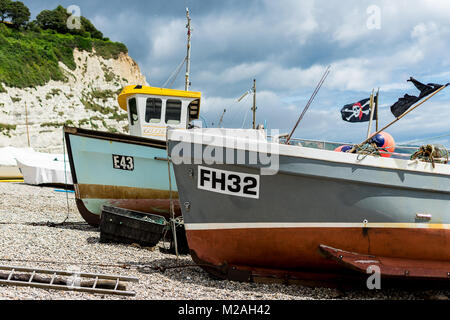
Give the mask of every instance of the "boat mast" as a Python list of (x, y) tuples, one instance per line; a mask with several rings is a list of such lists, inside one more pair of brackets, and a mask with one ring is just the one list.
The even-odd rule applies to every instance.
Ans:
[(188, 29), (187, 36), (188, 36), (187, 41), (187, 47), (186, 66), (185, 85), (185, 91), (189, 91), (190, 87), (190, 82), (189, 78), (190, 74), (190, 64), (191, 44), (191, 30), (192, 32), (191, 25), (191, 19), (189, 13), (189, 8), (186, 8), (186, 12), (187, 22), (186, 28)]
[(253, 95), (253, 105), (252, 109), (253, 115), (253, 129), (256, 129), (256, 96), (256, 79), (254, 79), (253, 82), (253, 89), (252, 87)]

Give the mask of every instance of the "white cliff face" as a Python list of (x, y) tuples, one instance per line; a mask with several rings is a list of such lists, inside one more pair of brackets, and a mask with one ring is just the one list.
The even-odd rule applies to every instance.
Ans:
[(65, 124), (71, 126), (104, 131), (128, 133), (128, 122), (126, 112), (119, 108), (117, 98), (122, 88), (127, 85), (148, 85), (137, 64), (126, 54), (122, 54), (116, 59), (106, 60), (92, 52), (74, 50), (74, 57), (77, 67), (72, 71), (60, 62), (60, 66), (68, 78), (68, 82), (51, 81), (44, 86), (21, 89), (3, 86), (7, 92), (0, 92), (0, 147), (28, 147), (27, 121), (30, 145), (37, 151), (55, 153), (63, 153), (63, 131), (61, 127)]

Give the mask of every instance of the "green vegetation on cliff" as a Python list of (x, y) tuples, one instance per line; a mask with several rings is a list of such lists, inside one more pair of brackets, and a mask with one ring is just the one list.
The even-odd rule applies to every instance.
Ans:
[[(23, 88), (44, 85), (50, 80), (61, 81), (67, 81), (66, 77), (58, 65), (60, 61), (73, 71), (76, 67), (73, 54), (75, 48), (91, 52), (95, 50), (96, 54), (106, 59), (117, 58), (120, 53), (127, 53), (128, 49), (124, 44), (111, 41), (103, 36), (88, 19), (81, 17), (81, 28), (72, 31), (66, 27), (69, 15), (63, 7), (59, 6), (53, 10), (45, 10), (38, 15), (36, 20), (29, 23), (20, 20), (20, 24), (0, 23), (0, 92), (4, 91), (2, 83), (7, 86)], [(0, 20), (6, 17), (14, 18), (6, 13)]]
[(16, 130), (16, 125), (13, 125), (0, 123), (0, 134), (5, 135), (9, 137), (11, 137), (10, 131), (12, 130)]

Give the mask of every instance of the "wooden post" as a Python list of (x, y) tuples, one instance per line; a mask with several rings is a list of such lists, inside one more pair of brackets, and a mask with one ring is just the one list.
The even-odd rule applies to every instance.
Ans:
[(367, 138), (371, 137), (370, 136), (372, 125), (374, 110), (374, 88), (370, 97), (370, 116), (368, 130), (367, 134)]
[(30, 139), (29, 135), (28, 120), (27, 108), (27, 104), (25, 102), (25, 106), (26, 122), (26, 129), (27, 133), (28, 147), (30, 147)]

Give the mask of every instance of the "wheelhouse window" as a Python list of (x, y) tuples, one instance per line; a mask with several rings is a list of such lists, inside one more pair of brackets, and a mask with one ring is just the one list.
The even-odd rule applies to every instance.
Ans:
[(166, 105), (166, 113), (165, 120), (166, 118), (166, 123), (170, 125), (179, 125), (181, 122), (181, 116), (182, 102), (179, 100), (167, 100)]
[(128, 105), (130, 116), (131, 125), (135, 125), (133, 124), (138, 121), (138, 114), (137, 109), (136, 98), (129, 99), (128, 104)]
[(193, 101), (189, 104), (188, 108), (189, 122), (190, 122), (193, 120), (199, 119), (200, 100), (201, 99), (198, 99)]
[(161, 99), (155, 98), (148, 98), (146, 104), (146, 110), (145, 121), (151, 123), (160, 123), (161, 119), (162, 101)]

